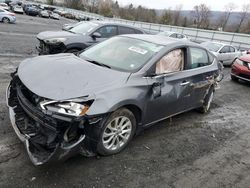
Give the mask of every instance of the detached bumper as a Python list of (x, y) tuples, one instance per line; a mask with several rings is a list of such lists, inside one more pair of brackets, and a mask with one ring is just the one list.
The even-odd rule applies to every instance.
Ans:
[(46, 127), (47, 120), (41, 118), (35, 111), (31, 113), (30, 109), (22, 104), (21, 103), (19, 97), (15, 98), (16, 92), (15, 94), (14, 90), (11, 85), (9, 85), (6, 92), (7, 104), (9, 108), (9, 114), (12, 126), (19, 139), (24, 143), (28, 154), (30, 159), (34, 165), (40, 165), (51, 162), (56, 161), (61, 161), (66, 159), (78, 153), (84, 149), (85, 134), (80, 135), (75, 139), (71, 142), (65, 142), (63, 137), (67, 128), (60, 130), (56, 128), (53, 130), (52, 128)]

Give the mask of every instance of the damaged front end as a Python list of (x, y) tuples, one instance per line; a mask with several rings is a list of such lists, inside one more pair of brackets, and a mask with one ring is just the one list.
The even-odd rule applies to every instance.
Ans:
[[(67, 104), (71, 102), (63, 103), (61, 109), (59, 105), (51, 105), (52, 102), (47, 102), (47, 100), (31, 92), (21, 81), (15, 73), (12, 74), (12, 79), (6, 93), (7, 101), (9, 108), (11, 122), (14, 129), (20, 140), (24, 142), (28, 153), (31, 160), (34, 165), (41, 165), (53, 161), (64, 160), (73, 155), (80, 152), (84, 153), (86, 155), (91, 155), (95, 154), (91, 150), (86, 141), (86, 137), (89, 133), (89, 124), (96, 124), (100, 122), (102, 118), (95, 118), (91, 123), (89, 118), (83, 114), (80, 116), (74, 116), (74, 113), (85, 113), (81, 111), (77, 112), (77, 108), (74, 112), (69, 110)], [(89, 100), (85, 106), (85, 111), (91, 103)], [(51, 109), (49, 111), (46, 105), (50, 105)]]

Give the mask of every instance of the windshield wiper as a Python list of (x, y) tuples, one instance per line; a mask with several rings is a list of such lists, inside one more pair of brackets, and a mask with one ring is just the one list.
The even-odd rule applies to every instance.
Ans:
[(110, 69), (112, 68), (108, 65), (95, 61), (96, 60), (84, 59), (87, 61), (94, 64), (105, 67)]
[(76, 34), (76, 33), (70, 30), (67, 30), (68, 32)]

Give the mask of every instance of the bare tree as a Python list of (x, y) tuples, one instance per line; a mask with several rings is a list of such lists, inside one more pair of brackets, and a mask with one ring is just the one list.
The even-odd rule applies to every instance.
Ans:
[(75, 9), (79, 9), (81, 7), (82, 3), (82, 1), (80, 0), (64, 0), (65, 3), (67, 7)]
[(173, 21), (173, 25), (179, 25), (181, 15), (182, 7), (183, 7), (181, 3), (180, 5), (177, 5), (175, 9), (174, 11), (173, 9), (172, 15)]
[(240, 21), (238, 26), (236, 30), (236, 32), (239, 32), (241, 27), (243, 23), (247, 17), (250, 11), (250, 4), (246, 4), (242, 6), (242, 11), (239, 13), (240, 17)]
[(47, 0), (47, 4), (49, 5), (53, 5), (54, 4), (54, 0)]
[(224, 21), (222, 25), (222, 30), (224, 31), (229, 19), (231, 14), (232, 14), (233, 10), (235, 10), (237, 7), (238, 6), (231, 2), (226, 5), (225, 6)]
[(194, 6), (193, 14), (197, 28), (202, 28), (207, 29), (209, 26), (209, 24), (210, 11), (209, 7), (205, 4), (202, 4)]
[(167, 10), (165, 10), (160, 19), (160, 23), (163, 24), (168, 24), (166, 25), (171, 24), (172, 20), (172, 17), (171, 10), (170, 8)]

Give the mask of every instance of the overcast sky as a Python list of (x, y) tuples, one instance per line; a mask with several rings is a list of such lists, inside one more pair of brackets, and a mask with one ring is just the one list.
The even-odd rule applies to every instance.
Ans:
[(183, 10), (192, 10), (194, 6), (199, 4), (203, 3), (207, 4), (210, 8), (212, 10), (219, 10), (223, 11), (224, 10), (224, 6), (230, 2), (235, 2), (233, 3), (237, 4), (238, 8), (237, 10), (240, 10), (243, 4), (249, 4), (250, 2), (250, 0), (231, 0), (233, 1), (227, 0), (118, 0), (119, 4), (123, 6), (127, 5), (131, 3), (134, 5), (140, 5), (144, 6), (148, 8), (161, 9), (168, 9), (170, 6), (173, 10), (176, 6), (177, 5), (182, 4), (183, 6)]

